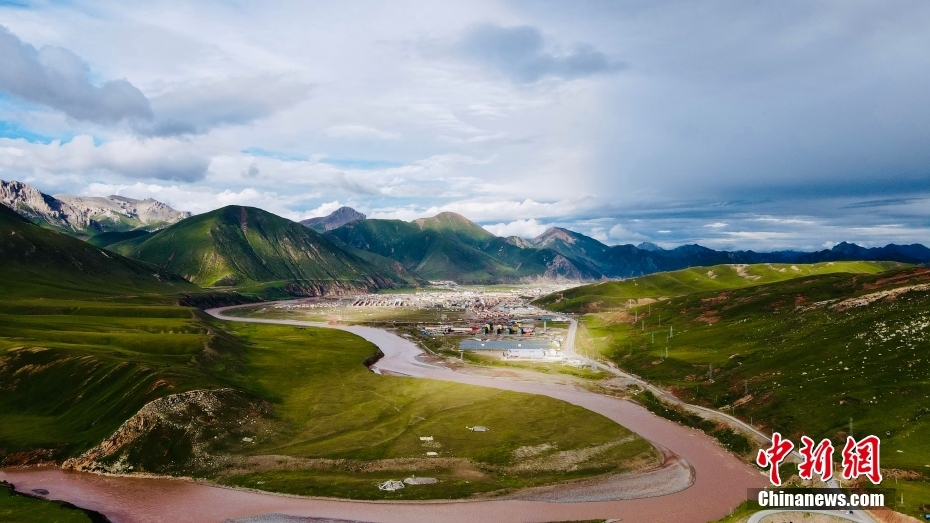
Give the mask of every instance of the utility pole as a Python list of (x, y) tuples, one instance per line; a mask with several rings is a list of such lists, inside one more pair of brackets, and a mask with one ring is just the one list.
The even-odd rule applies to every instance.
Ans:
[(644, 320), (642, 320), (642, 330), (644, 333)]
[(669, 338), (673, 337), (673, 327), (670, 326), (670, 329)]
[(661, 327), (661, 314), (659, 314), (658, 319), (658, 326)]
[(654, 344), (654, 334), (656, 333), (652, 332), (651, 335), (651, 343)]

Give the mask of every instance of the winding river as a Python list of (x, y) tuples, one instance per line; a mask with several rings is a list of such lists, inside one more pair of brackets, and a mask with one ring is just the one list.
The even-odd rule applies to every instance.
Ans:
[(104, 514), (114, 523), (219, 523), (228, 519), (275, 513), (299, 516), (385, 523), (480, 522), (484, 523), (539, 522), (603, 518), (629, 522), (703, 523), (723, 517), (747, 497), (747, 488), (766, 486), (767, 480), (758, 470), (742, 462), (721, 448), (709, 436), (658, 417), (632, 402), (602, 395), (571, 386), (471, 375), (419, 361), (420, 349), (407, 339), (377, 328), (358, 326), (334, 326), (302, 321), (231, 317), (224, 314), (229, 307), (206, 311), (219, 319), (233, 321), (336, 328), (353, 333), (377, 345), (385, 355), (376, 365), (379, 370), (420, 378), (443, 380), (552, 397), (589, 409), (623, 425), (691, 466), (694, 481), (689, 488), (660, 496), (603, 501), (557, 502), (521, 499), (415, 502), (367, 502), (295, 497), (217, 487), (178, 479), (123, 477), (109, 477), (50, 468), (0, 470), (0, 478), (16, 485), (17, 490), (27, 492), (39, 488), (49, 490), (48, 498), (63, 500)]

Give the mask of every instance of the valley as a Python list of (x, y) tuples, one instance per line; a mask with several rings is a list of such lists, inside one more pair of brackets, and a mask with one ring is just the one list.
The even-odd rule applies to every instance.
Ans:
[[(926, 489), (923, 414), (918, 404), (926, 393), (926, 370), (921, 356), (924, 294), (930, 293), (928, 270), (899, 262), (851, 261), (714, 265), (583, 286), (560, 277), (531, 282), (512, 279), (486, 260), (475, 284), (461, 285), (453, 276), (471, 273), (468, 267), (427, 269), (421, 258), (393, 258), (338, 232), (371, 221), (360, 217), (321, 233), (253, 208), (232, 206), (184, 220), (157, 231), (104, 233), (88, 242), (31, 223), (0, 206), (0, 268), (10, 285), (0, 300), (0, 454), (8, 479), (33, 481), (9, 467), (60, 467), (81, 473), (191, 477), (212, 485), (301, 496), (362, 500), (515, 499), (543, 501), (554, 495), (595, 517), (607, 514), (584, 502), (612, 502), (627, 510), (657, 510), (647, 496), (703, 495), (715, 488), (728, 492), (693, 521), (722, 516), (755, 472), (745, 461), (755, 448), (739, 431), (681, 417), (591, 357), (639, 377), (686, 402), (731, 414), (761, 430), (844, 439), (851, 417), (853, 430), (884, 434), (888, 473), (919, 498)], [(495, 238), (462, 217), (447, 215), (414, 223), (413, 246), (435, 236), (479, 252)], [(732, 482), (691, 484), (689, 472), (714, 470), (708, 452), (747, 473)], [(377, 486), (416, 476), (427, 482), (384, 491)], [(239, 303), (221, 315), (202, 309)], [(697, 448), (682, 444), (681, 437), (700, 439)], [(539, 249), (507, 244), (537, 257)], [(902, 505), (901, 511), (916, 513), (918, 505)], [(283, 300), (248, 304), (269, 297)]]

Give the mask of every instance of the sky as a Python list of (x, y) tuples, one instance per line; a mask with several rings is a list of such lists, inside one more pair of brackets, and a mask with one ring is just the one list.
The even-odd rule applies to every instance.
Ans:
[(374, 218), (416, 219), (448, 210), (462, 214), (498, 235), (536, 236), (552, 226), (564, 226), (611, 244), (651, 242), (667, 247), (693, 242), (719, 249), (823, 249), (845, 240), (872, 247), (889, 243), (930, 243), (930, 3), (922, 0), (875, 1), (551, 1), (171, 2), (0, 0), (0, 179), (23, 181), (51, 194), (109, 195), (156, 199), (196, 214), (231, 204), (256, 206), (294, 220), (324, 215), (346, 204)]

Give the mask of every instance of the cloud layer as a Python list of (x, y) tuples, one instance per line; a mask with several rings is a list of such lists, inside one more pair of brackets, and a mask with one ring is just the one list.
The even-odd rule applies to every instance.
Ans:
[(88, 66), (77, 55), (61, 47), (43, 46), (40, 50), (23, 42), (5, 27), (0, 27), (0, 90), (28, 102), (44, 105), (61, 111), (74, 119), (102, 123), (113, 123), (128, 119), (151, 119), (153, 115), (149, 102), (139, 89), (124, 79), (107, 81), (98, 86), (93, 84)]
[(521, 26), (505, 27), (494, 24), (481, 24), (467, 31), (460, 41), (456, 44), (456, 50), (462, 55), (500, 72), (514, 80), (521, 82), (534, 82), (547, 77), (566, 79), (573, 79), (616, 71), (622, 68), (623, 64), (609, 59), (606, 55), (587, 44), (577, 44), (565, 49), (549, 49), (541, 31), (536, 27), (525, 25)]
[(652, 241), (668, 246), (691, 242), (726, 248), (809, 249), (845, 240), (866, 244), (926, 242), (930, 234), (930, 110), (924, 87), (930, 82), (930, 4), (917, 0), (881, 4), (864, 0), (812, 2), (789, 0), (766, 4), (739, 2), (508, 2), (501, 0), (369, 4), (361, 11), (339, 4), (279, 3), (151, 2), (143, 6), (106, 0), (0, 7), (0, 178), (27, 181), (48, 192), (99, 194), (106, 191), (159, 198), (179, 208), (198, 212), (229, 203), (257, 205), (295, 219), (348, 203), (373, 217), (411, 219), (449, 210), (463, 214), (501, 235), (534, 236), (551, 226), (569, 227), (609, 243)]

